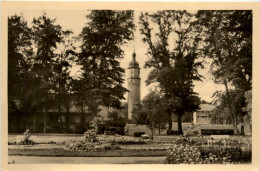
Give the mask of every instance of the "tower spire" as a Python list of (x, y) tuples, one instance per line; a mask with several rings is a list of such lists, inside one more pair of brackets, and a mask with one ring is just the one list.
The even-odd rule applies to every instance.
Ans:
[(135, 46), (134, 47), (134, 51), (132, 55), (134, 62), (136, 59)]

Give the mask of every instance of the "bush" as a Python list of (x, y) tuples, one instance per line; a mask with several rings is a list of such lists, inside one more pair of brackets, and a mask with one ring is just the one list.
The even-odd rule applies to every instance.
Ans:
[(196, 143), (195, 142), (192, 138), (185, 137), (187, 136), (182, 136), (178, 138), (177, 138), (175, 142), (177, 144), (188, 144), (192, 145)]
[(178, 135), (178, 131), (172, 130), (167, 130), (167, 135)]
[(238, 146), (222, 148), (216, 147), (196, 147), (191, 145), (187, 143), (183, 144), (175, 144), (169, 147), (167, 151), (167, 154), (165, 162), (167, 164), (216, 164), (237, 163), (246, 163), (251, 161), (251, 148), (250, 150), (246, 149), (243, 150), (242, 148)]
[(206, 135), (232, 135), (234, 134), (234, 130), (232, 129), (201, 129), (201, 134)]
[(29, 129), (27, 129), (24, 133), (23, 132), (24, 136), (23, 140), (22, 140), (16, 144), (20, 145), (33, 145), (37, 144), (33, 141), (29, 139), (31, 135), (31, 133)]
[(91, 129), (92, 130), (88, 130), (88, 131), (84, 133), (85, 140), (88, 142), (93, 142), (91, 143), (97, 142), (97, 132), (95, 130)]
[(114, 149), (118, 149), (118, 147), (117, 147), (112, 144), (108, 142), (102, 141), (98, 141), (97, 136), (97, 134), (95, 130), (87, 130), (89, 131), (85, 132), (83, 138), (74, 140), (71, 140), (65, 141), (65, 145), (64, 149), (66, 150), (73, 151), (104, 151)]

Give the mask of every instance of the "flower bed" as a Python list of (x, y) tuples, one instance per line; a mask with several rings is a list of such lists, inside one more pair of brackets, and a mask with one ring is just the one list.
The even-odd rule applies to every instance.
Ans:
[(72, 141), (67, 141), (64, 148), (65, 150), (74, 151), (105, 151), (114, 149), (118, 149), (118, 147), (114, 146), (110, 143), (106, 143), (96, 142), (95, 143), (86, 141), (84, 140), (70, 140)]
[(147, 139), (138, 138), (126, 136), (114, 135), (115, 136), (109, 135), (102, 135), (97, 137), (98, 141), (111, 143), (114, 144), (128, 145), (131, 144), (148, 144), (146, 143), (151, 142), (151, 140)]
[(165, 162), (167, 164), (216, 164), (237, 163), (247, 163), (251, 161), (251, 148), (242, 149), (244, 148), (238, 146), (221, 148), (219, 147), (198, 147), (188, 144), (189, 143), (185, 143), (183, 144), (175, 144), (169, 147), (167, 151), (167, 154)]

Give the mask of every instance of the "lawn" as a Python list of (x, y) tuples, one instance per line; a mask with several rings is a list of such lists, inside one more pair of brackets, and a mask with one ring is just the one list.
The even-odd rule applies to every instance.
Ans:
[(166, 156), (166, 150), (152, 150), (154, 151), (146, 150), (139, 150), (121, 149), (108, 151), (96, 152), (81, 152), (71, 151), (67, 151), (63, 149), (26, 149), (22, 150), (18, 149), (9, 149), (8, 151), (8, 155), (11, 156), (31, 156), (60, 157), (138, 157), (136, 156), (141, 157), (162, 156)]

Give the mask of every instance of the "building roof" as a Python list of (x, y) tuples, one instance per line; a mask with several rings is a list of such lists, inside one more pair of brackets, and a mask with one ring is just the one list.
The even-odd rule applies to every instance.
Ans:
[(209, 104), (201, 104), (200, 106), (200, 110), (198, 111), (212, 111), (215, 107), (215, 105)]
[(131, 62), (129, 64), (129, 68), (139, 68), (139, 64), (136, 60), (136, 53), (134, 52), (132, 56), (133, 57)]

